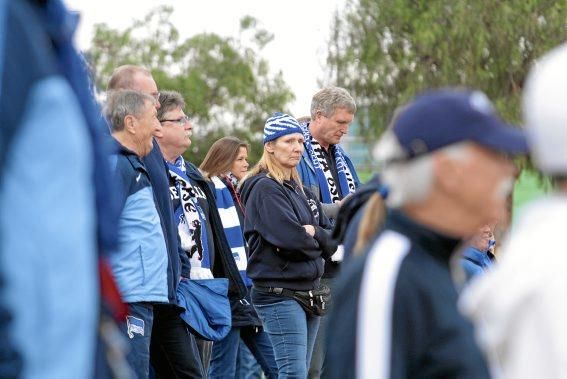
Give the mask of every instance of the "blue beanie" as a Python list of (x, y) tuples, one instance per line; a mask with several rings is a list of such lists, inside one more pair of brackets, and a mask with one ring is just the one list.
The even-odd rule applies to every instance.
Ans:
[(274, 114), (265, 122), (263, 143), (265, 144), (270, 141), (274, 140), (282, 136), (290, 134), (297, 133), (303, 134), (303, 131), (298, 122), (295, 118), (287, 114), (281, 113), (279, 112)]

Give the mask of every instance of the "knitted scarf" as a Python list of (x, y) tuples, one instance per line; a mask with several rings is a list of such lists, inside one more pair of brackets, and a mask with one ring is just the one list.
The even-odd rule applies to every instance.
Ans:
[(354, 193), (356, 189), (355, 181), (344, 157), (344, 153), (341, 147), (336, 145), (334, 151), (334, 157), (336, 165), (338, 178), (338, 187), (332, 175), (331, 170), (325, 158), (323, 149), (319, 143), (309, 134), (308, 124), (301, 124), (304, 136), (306, 150), (314, 167), (319, 185), (322, 203), (335, 203), (341, 201), (341, 192), (345, 196), (350, 193)]
[[(206, 217), (197, 199), (197, 192), (201, 189), (196, 189), (191, 183), (186, 173), (185, 163), (182, 157), (179, 157), (174, 164), (167, 162), (170, 175), (175, 181), (175, 185), (180, 202), (180, 204), (175, 210), (175, 219), (177, 223), (181, 246), (188, 253), (193, 275), (193, 268), (198, 268), (211, 269), (211, 264), (210, 254), (208, 243), (206, 225)], [(211, 272), (210, 278), (213, 277)]]
[(211, 178), (215, 187), (216, 203), (220, 216), (226, 237), (232, 252), (233, 257), (235, 261), (241, 276), (246, 286), (251, 286), (253, 282), (246, 276), (247, 258), (243, 234), (235, 204), (234, 203), (231, 192), (219, 177), (215, 176)]

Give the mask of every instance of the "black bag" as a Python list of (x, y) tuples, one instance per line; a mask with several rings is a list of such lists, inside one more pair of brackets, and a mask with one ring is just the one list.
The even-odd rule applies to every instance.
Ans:
[(325, 285), (320, 285), (319, 287), (313, 290), (305, 291), (293, 291), (293, 297), (303, 308), (309, 315), (314, 316), (322, 316), (326, 314), (329, 308), (330, 303), (331, 299), (331, 291), (329, 287)]

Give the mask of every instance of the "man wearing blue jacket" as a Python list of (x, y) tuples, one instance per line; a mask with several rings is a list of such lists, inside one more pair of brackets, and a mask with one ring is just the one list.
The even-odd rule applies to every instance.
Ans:
[[(143, 160), (146, 169), (155, 195), (155, 202), (160, 219), (168, 255), (167, 267), (168, 303), (154, 306), (154, 320), (151, 345), (151, 364), (158, 376), (169, 377), (195, 378), (203, 376), (203, 370), (199, 358), (194, 336), (190, 334), (181, 316), (182, 309), (177, 304), (177, 287), (181, 278), (189, 278), (190, 265), (186, 254), (180, 247), (172, 207), (169, 196), (169, 179), (164, 159), (157, 143), (154, 138), (152, 151)], [(150, 72), (144, 68), (139, 66), (126, 65), (116, 68), (108, 83), (108, 90), (129, 89), (144, 93), (154, 98), (156, 108), (159, 108), (158, 98), (159, 94), (157, 86)]]
[(507, 196), (513, 185), (514, 165), (507, 155), (527, 153), (527, 143), (522, 131), (508, 126), (496, 114), (489, 99), (482, 92), (450, 88), (422, 93), (405, 107), (394, 121), (392, 128), (384, 133), (376, 149), (379, 161), (383, 163), (381, 179), (389, 190), (387, 204), (390, 208), (383, 229), (364, 257), (354, 257), (338, 279), (334, 300), (334, 306), (328, 322), (331, 335), (327, 344), (328, 378), (490, 378), (484, 357), (476, 344), (472, 326), (457, 310), (458, 294), (450, 272), (450, 263), (459, 245), (477, 232), (480, 226), (505, 215)]
[(106, 114), (111, 124), (112, 136), (119, 142), (118, 154), (111, 156), (111, 168), (117, 181), (120, 185), (120, 204), (122, 208), (119, 225), (119, 245), (117, 251), (109, 256), (110, 265), (122, 297), (129, 307), (126, 324), (121, 326), (128, 338), (131, 347), (127, 358), (138, 378), (145, 378), (149, 377), (150, 351), (150, 343), (153, 321), (153, 303), (167, 303), (167, 251), (148, 174), (141, 159), (151, 151), (153, 136), (162, 129), (156, 117), (155, 100), (150, 96), (135, 91), (123, 90), (111, 93), (107, 103)]
[[(356, 105), (354, 99), (345, 89), (338, 87), (327, 87), (316, 93), (313, 97), (311, 105), (311, 119), (309, 123), (301, 125), (303, 130), (304, 138), (304, 151), (300, 162), (297, 168), (304, 186), (316, 195), (320, 201), (326, 216), (333, 222), (337, 217), (340, 206), (344, 197), (355, 192), (360, 183), (353, 164), (339, 144), (343, 136), (347, 133), (356, 111)], [(318, 334), (309, 374), (309, 378), (318, 378), (321, 374), (324, 356), (323, 343), (325, 327), (323, 318)], [(325, 285), (330, 285), (332, 279), (338, 271), (343, 254), (339, 252), (325, 261), (325, 269), (322, 281)]]

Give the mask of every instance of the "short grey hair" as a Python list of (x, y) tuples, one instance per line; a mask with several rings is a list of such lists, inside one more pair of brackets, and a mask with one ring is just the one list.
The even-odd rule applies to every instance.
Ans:
[(337, 109), (345, 108), (349, 113), (355, 114), (357, 109), (354, 99), (346, 89), (339, 87), (326, 87), (315, 94), (312, 99), (311, 106), (311, 118), (315, 119), (318, 110), (326, 117), (331, 117)]
[(158, 120), (163, 121), (164, 114), (174, 109), (179, 108), (184, 109), (186, 104), (181, 94), (175, 91), (161, 91), (159, 98), (160, 107), (157, 112), (157, 116)]
[(126, 116), (131, 115), (139, 117), (146, 106), (146, 102), (148, 102), (153, 106), (155, 102), (155, 99), (149, 95), (137, 91), (127, 90), (118, 90), (109, 92), (107, 102), (105, 108), (105, 115), (110, 124), (112, 132), (122, 131), (124, 128), (124, 120)]
[[(388, 189), (388, 197), (386, 200), (388, 206), (394, 208), (398, 208), (412, 202), (419, 202), (425, 199), (429, 194), (432, 188), (434, 176), (433, 163), (433, 154), (426, 154), (407, 161), (407, 154), (391, 130), (387, 130), (374, 148), (374, 157), (382, 165), (381, 180)], [(470, 142), (463, 142), (444, 147), (432, 153), (442, 153), (447, 154), (450, 158), (459, 160), (464, 159), (467, 155), (467, 147)]]

